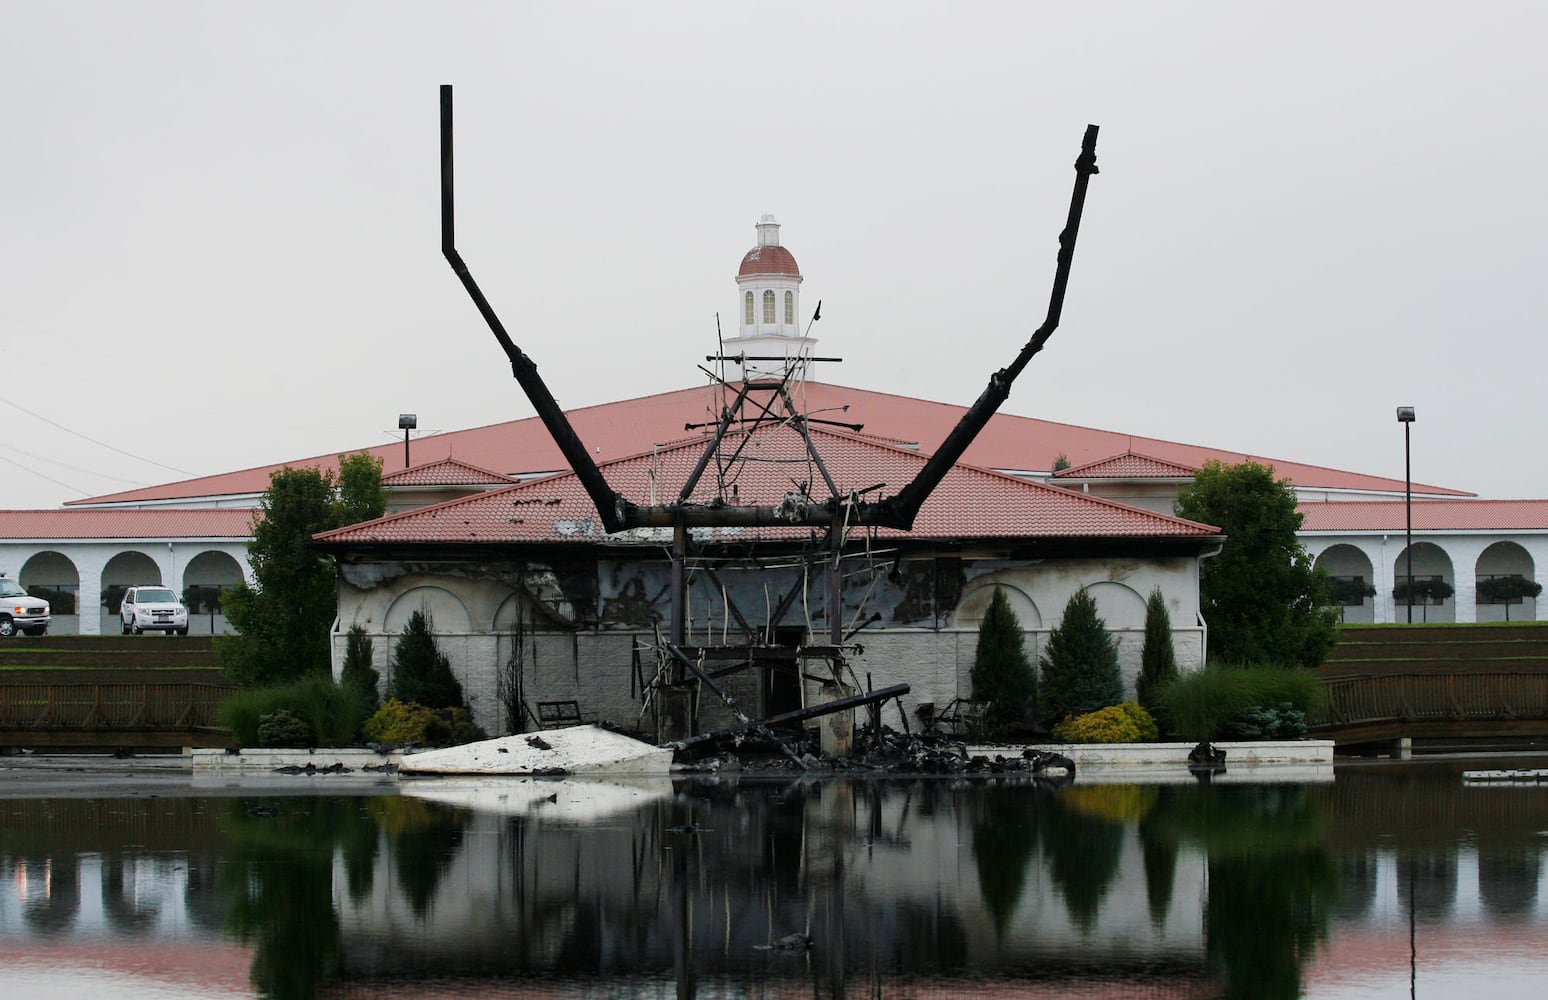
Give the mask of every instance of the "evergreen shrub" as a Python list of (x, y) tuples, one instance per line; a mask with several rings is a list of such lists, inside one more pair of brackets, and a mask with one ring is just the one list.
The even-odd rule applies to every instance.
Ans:
[(346, 635), (346, 650), (339, 683), (358, 703), (361, 719), (368, 718), (379, 709), (379, 674), (372, 666), (374, 643), (361, 624), (352, 624)]
[(1052, 630), (1041, 661), (1042, 675), (1039, 691), (1039, 713), (1044, 722), (1057, 722), (1072, 714), (1092, 711), (1123, 702), (1123, 683), (1119, 669), (1116, 645), (1097, 609), (1095, 599), (1082, 588), (1070, 597), (1059, 626)]
[(1278, 740), (1299, 739), (1305, 736), (1308, 730), (1306, 713), (1287, 701), (1273, 706), (1264, 705), (1252, 706), (1226, 722), (1222, 729), (1220, 738), (1238, 740)]
[(269, 748), (302, 748), (316, 746), (315, 735), (310, 726), (286, 709), (280, 709), (260, 717), (257, 729), (259, 746)]
[(465, 707), (463, 689), (453, 673), (446, 655), (439, 650), (433, 632), (433, 619), (425, 611), (416, 611), (411, 616), (395, 646), (391, 671), (390, 696), (402, 703), (414, 703), (435, 709)]
[(1157, 692), (1178, 677), (1170, 618), (1161, 588), (1155, 587), (1147, 600), (1144, 637), (1141, 658), (1141, 669), (1136, 682), (1137, 701), (1165, 728), (1170, 728), (1160, 711)]
[(999, 737), (1024, 726), (1036, 693), (1036, 676), (1024, 648), (1024, 631), (1001, 588), (996, 588), (980, 628), (971, 677), (974, 700), (980, 703), (976, 736)]

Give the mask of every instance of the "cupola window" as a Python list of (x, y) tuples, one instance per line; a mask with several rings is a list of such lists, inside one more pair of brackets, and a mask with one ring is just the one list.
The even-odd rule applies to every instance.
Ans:
[(754, 309), (754, 293), (750, 290), (746, 292), (744, 302), (744, 325), (750, 326), (754, 324), (755, 320)]
[(762, 320), (764, 324), (773, 324), (777, 322), (776, 315), (776, 297), (773, 290), (765, 290), (763, 294), (763, 316)]
[(796, 321), (795, 316), (794, 297), (793, 292), (787, 290), (784, 295), (784, 323), (787, 325), (794, 325)]

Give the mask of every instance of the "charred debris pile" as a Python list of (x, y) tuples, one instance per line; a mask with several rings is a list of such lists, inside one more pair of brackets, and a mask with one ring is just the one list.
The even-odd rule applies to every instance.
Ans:
[(703, 753), (675, 768), (678, 772), (702, 774), (737, 773), (746, 775), (805, 773), (814, 774), (829, 773), (856, 776), (887, 774), (994, 776), (1028, 775), (1062, 784), (1075, 777), (1075, 762), (1064, 754), (1027, 747), (1018, 754), (970, 754), (966, 743), (941, 732), (901, 733), (888, 727), (865, 725), (857, 731), (851, 754), (840, 758), (822, 754), (816, 735), (793, 738), (784, 735), (777, 743), (755, 734), (748, 734), (733, 744), (722, 744), (714, 752)]

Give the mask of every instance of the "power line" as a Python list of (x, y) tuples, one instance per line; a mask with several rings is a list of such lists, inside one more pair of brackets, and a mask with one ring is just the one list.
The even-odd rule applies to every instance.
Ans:
[(192, 477), (196, 474), (143, 457), (98, 440), (74, 430), (0, 396), (0, 402), (10, 406), (67, 433), (98, 446), (133, 459), (187, 476)]
[(89, 492), (77, 487), (40, 473), (4, 455), (0, 455), (0, 460), (8, 463), (32, 475), (68, 490), (77, 495), (85, 495)]
[(40, 455), (5, 443), (0, 442), (0, 449), (5, 449), (35, 460), (42, 461), (61, 468), (99, 478), (136, 487), (145, 487), (151, 485), (142, 481), (110, 475), (96, 470), (83, 468), (59, 461), (44, 455)]

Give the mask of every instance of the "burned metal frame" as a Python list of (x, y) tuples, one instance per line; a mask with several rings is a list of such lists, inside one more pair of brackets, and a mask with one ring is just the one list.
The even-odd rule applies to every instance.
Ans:
[[(890, 496), (864, 499), (884, 486), (844, 491), (833, 478), (812, 439), (808, 425), (819, 422), (858, 431), (863, 425), (808, 419), (789, 393), (795, 368), (788, 367), (780, 379), (744, 379), (713, 424), (687, 424), (684, 429), (715, 428), (696, 464), (672, 503), (639, 505), (613, 490), (537, 371), (537, 367), (509, 335), (455, 247), (452, 86), (440, 86), (441, 189), (442, 252), (511, 363), (512, 373), (595, 507), (604, 530), (610, 534), (637, 528), (671, 528), (671, 606), (668, 639), (657, 652), (662, 667), (675, 662), (678, 681), (687, 682), (690, 675), (719, 696), (742, 723), (717, 735), (768, 731), (769, 724), (812, 718), (842, 706), (872, 704), (906, 692), (907, 684), (762, 721), (749, 719), (714, 677), (759, 664), (757, 631), (738, 608), (734, 611), (747, 643), (744, 663), (710, 675), (698, 662), (711, 648), (690, 648), (685, 642), (687, 573), (692, 527), (807, 527), (820, 530), (805, 554), (803, 572), (764, 625), (771, 630), (806, 589), (808, 575), (820, 565), (827, 570), (829, 646), (806, 646), (808, 653), (827, 660), (836, 681), (844, 664), (842, 647), (867, 621), (845, 635), (842, 596), (845, 544), (851, 530), (883, 528), (910, 531), (922, 506), (1009, 395), (1012, 384), (1059, 326), (1089, 179), (1097, 171), (1095, 149), (1098, 127), (1088, 124), (1074, 166), (1076, 176), (1065, 225), (1060, 234), (1056, 268), (1046, 317), (1009, 366), (993, 373), (986, 387), (909, 483)], [(803, 482), (779, 504), (739, 504), (724, 496), (725, 470), (739, 460), (754, 429), (770, 423), (794, 426), (830, 495), (820, 502), (812, 498), (810, 481)], [(691, 499), (711, 462), (720, 460), (715, 502), (695, 502)], [(706, 361), (784, 361), (788, 359), (721, 355), (707, 356)], [(744, 436), (728, 458), (720, 450), (733, 427)], [(725, 390), (729, 383), (700, 366)], [(709, 578), (726, 594), (712, 570)], [(797, 756), (781, 741), (787, 755)]]
[(1095, 146), (1099, 127), (1088, 124), (1075, 165), (1076, 179), (1065, 226), (1060, 235), (1056, 269), (1046, 318), (1010, 365), (992, 375), (986, 388), (928, 460), (915, 479), (892, 496), (870, 502), (836, 495), (823, 502), (791, 507), (783, 505), (694, 505), (682, 499), (667, 505), (638, 505), (621, 496), (609, 485), (543, 381), (531, 359), (511, 339), (455, 247), (452, 86), (440, 86), (442, 251), (511, 362), (514, 376), (595, 505), (607, 533), (640, 527), (801, 525), (823, 527), (841, 524), (910, 530), (921, 506), (1008, 396), (1012, 383), (1058, 327), (1090, 175), (1097, 173)]

